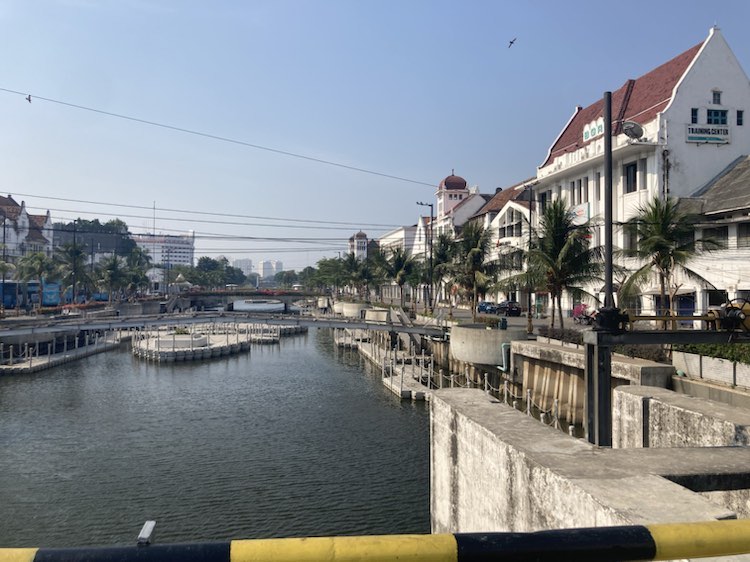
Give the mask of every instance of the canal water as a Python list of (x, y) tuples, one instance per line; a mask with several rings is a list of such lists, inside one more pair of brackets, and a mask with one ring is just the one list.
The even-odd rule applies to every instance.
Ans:
[(133, 544), (144, 520), (157, 519), (155, 538), (160, 543), (274, 537), (429, 532), (429, 419), (424, 404), (403, 402), (384, 390), (379, 374), (361, 361), (357, 353), (337, 351), (328, 330), (311, 330), (309, 334), (283, 339), (279, 346), (254, 346), (251, 352), (209, 362), (161, 365), (138, 361), (126, 350), (102, 354), (33, 375), (0, 378), (0, 547)]

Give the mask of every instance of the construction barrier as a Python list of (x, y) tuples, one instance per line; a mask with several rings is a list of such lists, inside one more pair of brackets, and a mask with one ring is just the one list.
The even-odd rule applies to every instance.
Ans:
[(750, 553), (750, 520), (729, 520), (699, 523), (667, 524), (551, 530), (528, 533), (485, 533), (369, 536), (236, 540), (230, 542), (89, 548), (38, 548), (0, 549), (0, 562), (261, 562), (338, 562), (347, 561), (372, 562), (399, 561), (422, 562), (467, 562), (493, 560), (510, 562), (575, 560), (581, 562), (592, 561), (663, 560), (724, 556)]

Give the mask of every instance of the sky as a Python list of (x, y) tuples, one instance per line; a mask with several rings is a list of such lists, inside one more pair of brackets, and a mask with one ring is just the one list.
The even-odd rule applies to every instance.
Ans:
[(0, 0), (0, 193), (25, 202), (31, 214), (50, 212), (54, 221), (122, 219), (134, 233), (195, 234), (196, 256), (281, 260), (285, 268), (298, 270), (347, 251), (347, 239), (360, 229), (373, 239), (400, 225), (411, 225), (430, 210), (415, 203), (435, 201), (435, 188), (452, 170), (487, 195), (533, 176), (577, 105), (586, 106), (705, 39), (712, 25), (718, 25), (746, 72), (750, 69), (750, 1), (732, 0), (716, 3), (688, 0), (609, 2), (593, 1), (387, 0)]

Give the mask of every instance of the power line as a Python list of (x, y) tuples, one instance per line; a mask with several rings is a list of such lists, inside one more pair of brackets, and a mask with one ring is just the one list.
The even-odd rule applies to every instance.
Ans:
[[(32, 197), (66, 202), (139, 209), (143, 210), (181, 213), (213, 216), (235, 218), (244, 218), (256, 220), (270, 220), (305, 223), (362, 227), (374, 227), (395, 228), (401, 225), (370, 223), (363, 223), (332, 221), (326, 221), (310, 219), (299, 219), (245, 215), (226, 213), (173, 209), (150, 206), (101, 202), (30, 194), (16, 193), (15, 195), (19, 197)], [(31, 206), (28, 208), (44, 210), (42, 207)], [(65, 210), (62, 212), (85, 212), (83, 211), (71, 211)], [(172, 220), (165, 217), (157, 217), (166, 220)], [(88, 211), (87, 214), (96, 214), (96, 213)], [(145, 218), (151, 219), (154, 217), (150, 216)]]
[[(260, 227), (294, 229), (340, 230), (351, 231), (351, 228), (340, 226), (325, 226), (272, 224), (262, 223), (248, 223), (233, 221), (200, 219), (156, 216), (159, 221), (176, 222), (181, 222), (211, 224), (219, 224), (223, 225)], [(105, 213), (94, 211), (85, 211), (69, 209), (58, 209), (50, 208), (49, 211), (64, 213), (76, 213), (80, 215), (107, 216), (118, 218), (123, 217), (149, 220), (153, 220), (153, 217), (120, 213), (116, 214)], [(27, 206), (27, 209), (31, 209), (44, 210), (41, 207)], [(381, 227), (374, 230), (383, 230), (386, 228)]]
[(185, 128), (116, 113), (50, 98), (43, 97), (5, 88), (0, 88), (1, 91), (26, 97), (28, 95), (30, 99), (46, 101), (51, 103), (121, 119), (188, 134), (234, 144), (318, 163), (358, 172), (419, 185), (434, 187), (432, 183), (406, 178), (385, 173), (300, 154), (251, 143), (239, 140)]

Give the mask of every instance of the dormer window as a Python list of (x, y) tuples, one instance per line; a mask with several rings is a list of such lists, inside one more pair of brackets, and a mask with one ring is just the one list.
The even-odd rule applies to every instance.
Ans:
[(721, 96), (722, 92), (715, 89), (712, 93), (713, 96), (712, 103), (716, 105), (721, 105)]

